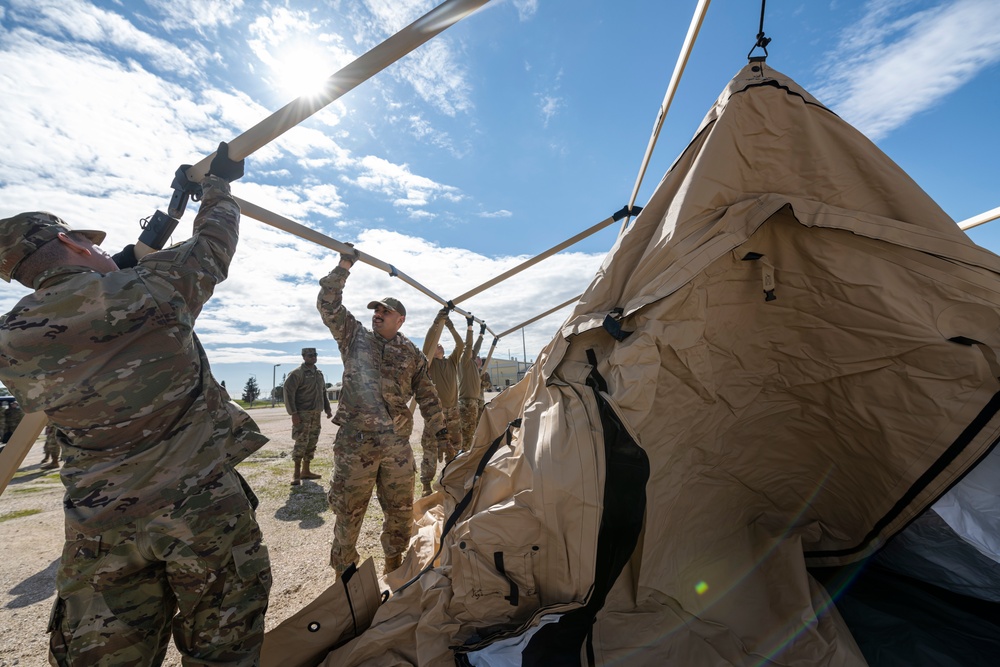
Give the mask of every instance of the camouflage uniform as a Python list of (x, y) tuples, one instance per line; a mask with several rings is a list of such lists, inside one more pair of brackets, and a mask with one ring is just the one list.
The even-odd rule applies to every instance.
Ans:
[(446, 461), (453, 459), (462, 448), (462, 427), (458, 405), (458, 375), (464, 343), (452, 326), (448, 327), (455, 339), (455, 347), (452, 353), (444, 359), (430, 359), (428, 373), (436, 389), (441, 402), (448, 431), (448, 443), (446, 447), (439, 448), (435, 434), (429, 422), (424, 423), (421, 442), (423, 451), (420, 469), (420, 480), (427, 491), (435, 475), (439, 459)]
[(334, 445), (334, 467), (328, 499), (336, 517), (330, 564), (339, 571), (360, 558), (355, 546), (374, 485), (385, 516), (381, 539), (387, 562), (403, 553), (410, 537), (414, 474), (413, 455), (408, 441), (413, 427), (413, 417), (407, 404), (414, 394), (422, 414), (436, 432), (446, 427), (435, 388), (427, 374), (427, 362), (423, 354), (400, 332), (388, 341), (362, 326), (342, 304), (342, 293), (349, 271), (339, 266), (321, 280), (317, 308), (338, 344), (344, 365), (342, 390), (334, 422), (340, 426)]
[(52, 425), (46, 426), (46, 437), (43, 449), (44, 454), (43, 463), (50, 460), (56, 465), (60, 456), (60, 446), (58, 436), (58, 429)]
[(460, 371), (459, 407), (461, 415), (463, 443), (468, 447), (471, 443), (484, 407), (482, 380), (476, 362), (483, 340), (483, 334), (479, 335), (473, 346), (472, 339), (473, 333), (471, 325), (467, 330), (464, 353), (461, 360)]
[[(270, 584), (269, 560), (251, 505), (252, 492), (233, 467), (267, 441), (251, 418), (234, 404), (212, 376), (207, 357), (193, 330), (194, 322), (217, 283), (224, 279), (237, 243), (239, 210), (225, 181), (208, 176), (191, 240), (146, 256), (135, 268), (101, 274), (87, 267), (62, 265), (43, 271), (34, 282), (35, 292), (23, 298), (0, 322), (0, 378), (29, 412), (43, 411), (63, 435), (66, 541), (57, 578), (57, 596), (50, 623), (50, 661), (60, 665), (159, 664), (171, 629), (186, 662), (238, 665), (257, 664)], [(18, 224), (0, 221), (0, 253), (18, 242), (8, 237)], [(8, 256), (0, 265), (9, 277)]]
[(285, 378), (283, 392), (286, 410), (290, 416), (298, 414), (299, 422), (297, 426), (293, 426), (292, 436), (295, 442), (292, 455), (294, 461), (311, 461), (314, 456), (321, 428), (321, 412), (331, 413), (331, 406), (326, 391), (326, 383), (322, 372), (315, 367), (309, 368), (307, 364), (302, 364)]

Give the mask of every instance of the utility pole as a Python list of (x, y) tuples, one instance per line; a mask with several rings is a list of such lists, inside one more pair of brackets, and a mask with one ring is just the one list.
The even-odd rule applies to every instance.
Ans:
[(276, 368), (282, 365), (280, 363), (274, 365), (272, 371), (272, 408), (275, 407), (276, 399)]

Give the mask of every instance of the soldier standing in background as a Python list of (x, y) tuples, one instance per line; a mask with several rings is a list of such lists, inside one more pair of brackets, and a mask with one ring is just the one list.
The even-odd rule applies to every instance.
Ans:
[(472, 343), (474, 320), (470, 315), (467, 319), (467, 329), (465, 347), (460, 366), (459, 408), (461, 413), (463, 446), (467, 449), (471, 449), (471, 444), (484, 406), (482, 380), (480, 373), (480, 366), (482, 361), (478, 356), (483, 340), (486, 324), (482, 323), (479, 335), (474, 345)]
[(356, 544), (374, 486), (384, 514), (381, 541), (385, 556), (385, 573), (399, 568), (411, 534), (414, 473), (413, 454), (409, 442), (414, 420), (407, 403), (414, 394), (425, 421), (431, 423), (439, 443), (446, 442), (447, 430), (437, 393), (428, 375), (426, 357), (399, 330), (405, 320), (406, 310), (398, 300), (391, 297), (369, 303), (368, 308), (374, 310), (371, 331), (362, 326), (342, 304), (343, 288), (358, 254), (342, 254), (338, 266), (322, 280), (316, 308), (338, 343), (344, 365), (342, 391), (334, 422), (340, 426), (334, 445), (334, 465), (328, 500), (336, 516), (330, 563), (339, 576), (351, 564), (359, 560)]
[(59, 467), (60, 448), (57, 430), (51, 423), (45, 427), (46, 437), (43, 448), (44, 456), (41, 462), (41, 469), (54, 469)]
[(452, 334), (456, 345), (451, 353), (446, 359), (443, 346), (438, 343), (434, 357), (429, 366), (428, 372), (440, 399), (448, 432), (448, 445), (440, 448), (430, 422), (425, 421), (421, 441), (423, 451), (420, 469), (420, 478), (422, 485), (422, 495), (426, 496), (432, 493), (431, 484), (435, 475), (439, 459), (447, 462), (454, 458), (462, 448), (462, 431), (458, 403), (459, 368), (464, 347), (462, 339), (448, 316), (449, 311), (446, 307), (440, 311), (431, 327), (431, 332), (442, 320)]
[(240, 212), (227, 183), (243, 175), (243, 163), (228, 160), (228, 146), (222, 143), (201, 186), (201, 203), (191, 239), (119, 267), (100, 247), (103, 231), (74, 231), (50, 212), (23, 213), (0, 221), (0, 279), (15, 279), (33, 290), (0, 320), (0, 380), (29, 412), (44, 412), (59, 432), (65, 458), (62, 470), (66, 539), (57, 576), (57, 593), (49, 624), (49, 662), (60, 665), (159, 665), (172, 635), (185, 665), (251, 666), (258, 664), (270, 585), (270, 563), (254, 513), (257, 499), (233, 467), (267, 441), (251, 418), (234, 404), (212, 375), (208, 359), (192, 327), (216, 285), (225, 278), (237, 244)]
[(323, 373), (316, 367), (317, 353), (315, 348), (302, 348), (303, 363), (286, 377), (283, 387), (285, 407), (292, 420), (292, 435), (295, 444), (293, 449), (294, 475), (291, 486), (299, 486), (301, 479), (320, 479), (320, 475), (311, 472), (310, 465), (314, 456), (321, 428), (321, 412), (325, 412), (328, 418), (333, 418)]

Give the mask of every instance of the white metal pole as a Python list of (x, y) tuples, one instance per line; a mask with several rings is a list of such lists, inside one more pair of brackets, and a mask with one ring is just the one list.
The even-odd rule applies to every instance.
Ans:
[(963, 231), (994, 220), (1000, 219), (1000, 207), (998, 207), (967, 219), (958, 223), (958, 225)]
[[(701, 26), (707, 12), (711, 0), (699, 0), (690, 24), (663, 101), (659, 110), (640, 168), (627, 208), (631, 210), (636, 200), (638, 193), (661, 129), (677, 89)], [(625, 216), (621, 230), (625, 230), (632, 216)]]

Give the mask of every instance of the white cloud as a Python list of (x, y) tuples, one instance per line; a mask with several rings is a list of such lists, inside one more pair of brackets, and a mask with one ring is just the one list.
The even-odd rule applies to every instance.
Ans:
[(487, 218), (508, 218), (512, 216), (511, 212), (505, 209), (501, 209), (493, 212), (484, 212), (480, 213), (480, 217)]
[(78, 0), (11, 0), (11, 20), (30, 21), (35, 28), (57, 38), (65, 36), (95, 45), (109, 45), (128, 53), (139, 54), (149, 58), (154, 67), (162, 71), (191, 75), (197, 73), (196, 61), (208, 57), (208, 51), (197, 45), (187, 45), (184, 50), (167, 41), (156, 38), (140, 30), (121, 15), (110, 12)]
[(437, 197), (457, 194), (457, 188), (437, 183), (430, 179), (412, 173), (407, 165), (398, 165), (376, 156), (369, 155), (358, 161), (362, 172), (356, 179), (346, 179), (351, 183), (366, 190), (382, 193), (395, 198), (393, 204), (400, 207), (425, 206)]
[(539, 95), (539, 108), (543, 118), (543, 126), (548, 127), (549, 122), (565, 104), (561, 98), (550, 95)]
[(513, 3), (518, 13), (519, 20), (526, 21), (532, 18), (536, 14), (538, 7), (538, 0), (514, 0)]
[(158, 11), (158, 24), (166, 30), (186, 30), (195, 29), (200, 31), (207, 27), (214, 27), (218, 25), (232, 25), (240, 15), (244, 7), (244, 0), (145, 0), (146, 4)]
[[(468, 80), (468, 69), (463, 63), (462, 54), (457, 52), (454, 41), (445, 31), (422, 45), (387, 70), (400, 83), (411, 86), (422, 99), (433, 106), (440, 112), (450, 117), (472, 110), (471, 92), (472, 87)], [(399, 31), (440, 3), (423, 0), (365, 0), (369, 15), (355, 14), (351, 17), (357, 28), (356, 39), (368, 49)]]
[(834, 64), (822, 72), (826, 83), (813, 88), (816, 97), (872, 139), (881, 138), (967, 83), (984, 69), (1000, 62), (1000, 4), (993, 0), (962, 0), (941, 4), (931, 9), (902, 16), (907, 4), (897, 0), (870, 1), (864, 20), (853, 24), (845, 34), (841, 46), (830, 55)]

